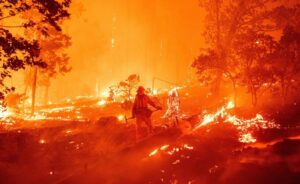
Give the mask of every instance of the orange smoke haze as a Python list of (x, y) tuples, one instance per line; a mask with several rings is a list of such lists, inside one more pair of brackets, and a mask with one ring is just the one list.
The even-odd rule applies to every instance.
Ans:
[[(65, 22), (65, 32), (69, 34), (72, 38), (72, 45), (68, 50), (68, 52), (73, 70), (65, 76), (57, 78), (51, 81), (50, 92), (50, 100), (55, 101), (61, 98), (77, 96), (78, 95), (95, 95), (96, 84), (98, 84), (100, 91), (112, 84), (124, 79), (131, 74), (135, 73), (140, 75), (142, 83), (148, 87), (151, 87), (151, 81), (153, 77), (158, 77), (176, 83), (180, 83), (185, 82), (189, 75), (190, 65), (199, 52), (199, 47), (203, 47), (204, 39), (202, 35), (204, 25), (203, 22), (205, 14), (198, 4), (198, 0), (184, 1), (179, 1), (165, 0), (161, 1), (155, 0), (151, 1), (129, 0), (89, 0), (77, 1), (73, 4), (71, 20)], [(22, 77), (17, 77), (21, 79), (13, 79), (14, 86), (23, 81)], [(22, 92), (24, 87), (20, 87)]]

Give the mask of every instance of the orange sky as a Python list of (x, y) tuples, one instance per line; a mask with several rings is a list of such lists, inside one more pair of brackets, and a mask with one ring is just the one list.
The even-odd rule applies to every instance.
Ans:
[(98, 80), (100, 90), (121, 80), (134, 73), (140, 74), (142, 80), (146, 87), (150, 87), (151, 81), (154, 76), (167, 80), (180, 83), (184, 82), (188, 77), (188, 71), (193, 59), (199, 52), (199, 48), (203, 45), (204, 41), (202, 36), (204, 15), (203, 11), (198, 4), (198, 0), (190, 0), (186, 1), (176, 0), (153, 0), (149, 1), (143, 0), (82, 0), (81, 2), (84, 8), (84, 12), (78, 13), (78, 3), (75, 3), (72, 19), (66, 22), (65, 30), (72, 38), (73, 45), (68, 49), (68, 53), (71, 58), (70, 63), (74, 69), (69, 74), (52, 81), (52, 85), (50, 88), (50, 99), (53, 100), (70, 96), (95, 94), (95, 87)]

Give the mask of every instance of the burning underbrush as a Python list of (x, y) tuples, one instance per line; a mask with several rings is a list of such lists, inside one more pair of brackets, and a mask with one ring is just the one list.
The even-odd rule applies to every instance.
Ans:
[(64, 125), (40, 128), (35, 128), (18, 130), (1, 133), (0, 154), (0, 169), (2, 174), (0, 174), (0, 181), (6, 183), (39, 183), (49, 183), (56, 182), (67, 176), (83, 172), (96, 164), (106, 162), (112, 159), (115, 155), (134, 141), (134, 137), (127, 135), (134, 135), (134, 128), (120, 125), (115, 117), (102, 118), (97, 121), (88, 123), (76, 122), (64, 124)]
[(196, 130), (203, 126), (204, 126), (211, 123), (228, 123), (234, 125), (239, 132), (239, 141), (243, 143), (251, 143), (256, 142), (256, 140), (253, 136), (252, 134), (256, 131), (264, 129), (270, 129), (279, 128), (279, 125), (275, 123), (272, 121), (264, 119), (264, 118), (261, 114), (257, 114), (254, 118), (246, 119), (239, 118), (235, 115), (231, 115), (227, 110), (231, 110), (234, 106), (231, 102), (225, 107), (223, 107), (215, 113), (213, 114), (205, 114), (201, 123), (196, 126), (194, 130)]
[[(300, 152), (300, 144), (299, 140), (279, 140), (273, 144), (263, 147), (257, 147), (242, 143), (238, 141), (239, 133), (235, 126), (230, 124), (216, 125), (217, 124), (204, 127), (200, 134), (193, 134), (182, 136), (171, 142), (155, 146), (145, 154), (143, 158), (140, 158), (140, 162), (130, 162), (130, 167), (138, 168), (138, 172), (128, 173), (124, 176), (118, 171), (118, 177), (129, 183), (207, 183), (211, 184), (218, 183), (285, 183), (295, 183), (299, 178), (300, 158), (297, 156)], [(170, 137), (173, 133), (170, 131), (168, 133)], [(117, 183), (122, 180), (112, 180)], [(272, 175), (272, 172), (276, 173), (276, 176)]]
[[(300, 151), (293, 149), (284, 154), (285, 147), (299, 147), (297, 141), (280, 141), (265, 147), (255, 147), (261, 138), (254, 130), (250, 132), (256, 139), (256, 144), (240, 142), (241, 130), (233, 123), (224, 122), (224, 118), (217, 118), (212, 122), (199, 127), (203, 121), (204, 116), (199, 116), (197, 121), (183, 134), (182, 129), (157, 126), (155, 130), (155, 134), (137, 143), (134, 141), (135, 129), (134, 124), (120, 124), (117, 117), (108, 117), (87, 123), (79, 122), (68, 123), (63, 126), (56, 126), (45, 128), (17, 130), (1, 134), (1, 179), (5, 183), (45, 183), (127, 183), (233, 183), (235, 179), (240, 182), (248, 183), (243, 179), (247, 176), (249, 181), (258, 181), (257, 183), (263, 183), (261, 178), (268, 174), (267, 170), (279, 165), (281, 166), (284, 159), (288, 159), (288, 167), (277, 173), (279, 177), (286, 173), (293, 181), (297, 176), (299, 160), (296, 155)], [(257, 180), (252, 180), (249, 176), (258, 177)], [(259, 176), (256, 170), (263, 172)]]
[(5, 127), (0, 135), (0, 181), (6, 183), (57, 183), (61, 184), (98, 183), (199, 183), (203, 184), (226, 183), (286, 183), (291, 183), (299, 179), (300, 163), (299, 155), (300, 151), (299, 139), (290, 135), (299, 135), (299, 130), (294, 126), (292, 130), (277, 122), (263, 113), (253, 113), (249, 116), (243, 116), (243, 112), (238, 114), (232, 102), (207, 110), (199, 109), (199, 104), (185, 104), (189, 109), (181, 109), (188, 114), (181, 114), (178, 125), (174, 127), (168, 123), (159, 112), (153, 115), (154, 133), (136, 142), (134, 121), (127, 120), (125, 116), (131, 113), (121, 108), (121, 103), (111, 103), (101, 100), (93, 100), (92, 102), (77, 104), (71, 101), (62, 107), (44, 108), (38, 110), (34, 117), (19, 119), (7, 117), (3, 123)]

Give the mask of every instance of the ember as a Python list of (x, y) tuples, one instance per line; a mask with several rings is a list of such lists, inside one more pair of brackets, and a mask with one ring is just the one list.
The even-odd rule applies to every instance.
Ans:
[(180, 152), (180, 151), (185, 149), (188, 150), (192, 150), (195, 148), (186, 144), (182, 145), (184, 146), (176, 147), (168, 145), (164, 145), (159, 148), (158, 148), (154, 150), (150, 153), (149, 154), (148, 156), (151, 157), (161, 152), (166, 153), (170, 155), (172, 155), (176, 152)]
[(156, 155), (158, 153), (159, 149), (156, 149), (152, 151), (149, 155), (149, 157)]
[(45, 144), (47, 142), (43, 139), (40, 139), (39, 142), (41, 144)]

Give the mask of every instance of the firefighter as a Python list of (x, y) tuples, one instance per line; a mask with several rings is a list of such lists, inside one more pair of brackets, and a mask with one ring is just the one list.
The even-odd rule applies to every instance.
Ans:
[(140, 135), (141, 133), (142, 123), (145, 123), (147, 126), (147, 132), (149, 136), (152, 132), (153, 134), (153, 128), (151, 120), (152, 111), (148, 108), (149, 105), (157, 109), (157, 110), (161, 110), (162, 108), (154, 103), (145, 93), (145, 91), (144, 87), (140, 86), (141, 87), (138, 87), (137, 93), (135, 99), (132, 110), (132, 117), (136, 118), (136, 140), (137, 140), (141, 137)]
[(180, 101), (177, 89), (175, 88), (170, 91), (169, 92), (167, 103), (167, 110), (163, 117), (163, 118), (167, 119), (169, 123), (171, 123), (175, 128), (178, 124), (178, 123), (180, 116)]

